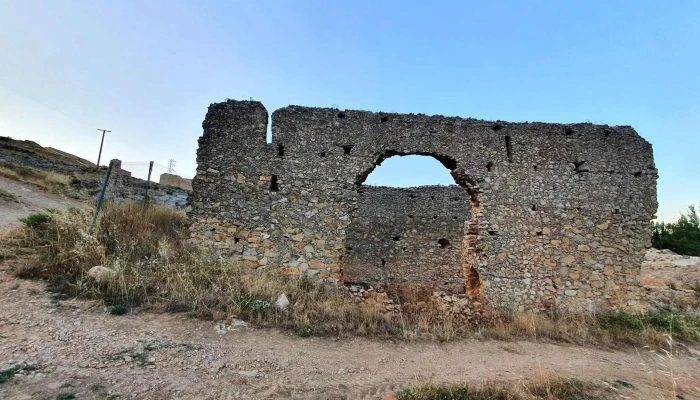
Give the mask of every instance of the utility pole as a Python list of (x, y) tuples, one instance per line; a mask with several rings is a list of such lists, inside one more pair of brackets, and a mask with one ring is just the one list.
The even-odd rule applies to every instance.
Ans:
[(101, 131), (102, 131), (102, 138), (99, 152), (98, 157), (97, 164), (96, 166), (98, 170), (99, 168), (100, 162), (103, 145), (106, 131), (107, 132), (111, 132), (110, 130), (102, 129), (97, 128), (99, 129), (96, 130)]
[(174, 159), (170, 159), (168, 162), (167, 173), (171, 174), (174, 173), (175, 169), (175, 164), (176, 160)]

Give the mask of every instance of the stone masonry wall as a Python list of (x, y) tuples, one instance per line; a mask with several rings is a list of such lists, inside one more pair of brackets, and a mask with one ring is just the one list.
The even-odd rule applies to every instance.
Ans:
[(346, 255), (343, 265), (343, 280), (347, 283), (356, 283), (387, 289), (408, 285), (420, 286), (429, 291), (443, 290), (451, 294), (465, 293), (465, 284), (461, 260), (465, 221), (470, 218), (470, 208), (469, 198), (462, 187), (454, 186), (427, 186), (412, 188), (398, 188), (362, 186), (359, 197), (357, 210), (352, 214), (346, 237)]
[(586, 124), (510, 123), (450, 117), (384, 113), (290, 106), (275, 111), (272, 116), (272, 143), (266, 143), (267, 111), (260, 102), (230, 100), (209, 106), (197, 155), (198, 169), (189, 201), (192, 241), (219, 249), (251, 268), (279, 268), (284, 274), (303, 274), (343, 282), (348, 255), (348, 228), (359, 205), (361, 184), (370, 172), (389, 156), (415, 154), (432, 156), (448, 168), (469, 199), (471, 213), (464, 227), (461, 263), (467, 295), (477, 304), (537, 311), (552, 307), (580, 310), (644, 308), (646, 296), (638, 281), (640, 266), (651, 237), (650, 221), (656, 213), (656, 171), (651, 146), (630, 127)]
[(192, 191), (192, 183), (190, 179), (183, 178), (178, 175), (166, 173), (160, 174), (159, 183), (161, 185), (179, 188), (186, 191)]

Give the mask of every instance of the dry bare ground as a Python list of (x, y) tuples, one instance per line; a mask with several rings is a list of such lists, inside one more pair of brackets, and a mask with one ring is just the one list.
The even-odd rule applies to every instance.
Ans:
[(79, 207), (84, 204), (79, 201), (70, 199), (60, 195), (49, 193), (35, 186), (27, 184), (1, 176), (0, 177), (0, 187), (5, 191), (14, 195), (15, 200), (6, 200), (0, 199), (0, 227), (4, 225), (19, 225), (19, 219), (31, 213), (37, 212), (49, 208), (64, 210), (70, 206)]
[(477, 382), (492, 380), (521, 381), (534, 373), (548, 373), (597, 382), (623, 381), (634, 385), (619, 392), (620, 398), (653, 399), (671, 399), (674, 381), (677, 392), (687, 399), (700, 397), (700, 351), (689, 355), (685, 350), (670, 358), (644, 350), (610, 351), (590, 348), (531, 342), (468, 341), (445, 343), (408, 342), (364, 339), (299, 338), (279, 331), (223, 327), (216, 323), (197, 320), (178, 315), (146, 313), (113, 317), (102, 307), (88, 301), (58, 301), (45, 291), (42, 283), (16, 279), (5, 269), (0, 272), (0, 369), (17, 364), (37, 368), (33, 371), (16, 375), (7, 383), (0, 385), (0, 398), (15, 399), (54, 398), (62, 394), (74, 394), (76, 398), (111, 398), (186, 399), (380, 399), (393, 390), (429, 381), (434, 383)]

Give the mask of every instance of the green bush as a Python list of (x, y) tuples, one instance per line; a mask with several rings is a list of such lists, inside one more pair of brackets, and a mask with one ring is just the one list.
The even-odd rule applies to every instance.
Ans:
[(8, 382), (16, 375), (28, 371), (35, 371), (37, 368), (33, 366), (14, 366), (0, 371), (0, 385)]
[(667, 249), (681, 255), (696, 256), (700, 256), (700, 218), (695, 207), (689, 206), (688, 213), (681, 216), (677, 222), (671, 223), (656, 223), (654, 227), (652, 242), (654, 247), (658, 249)]
[(113, 315), (117, 316), (124, 315), (128, 313), (128, 308), (124, 305), (119, 304), (112, 306), (110, 310), (110, 314)]
[(44, 213), (35, 213), (28, 216), (20, 220), (24, 225), (30, 228), (38, 228), (46, 223), (51, 220), (51, 215)]
[(308, 337), (312, 336), (313, 332), (313, 330), (311, 326), (307, 324), (304, 324), (298, 328), (296, 332), (298, 337)]
[(15, 367), (8, 368), (0, 371), (0, 384), (3, 384), (11, 380), (17, 373), (21, 372), (20, 368), (15, 366)]
[(254, 299), (247, 304), (247, 311), (254, 315), (258, 315), (263, 313), (270, 308), (270, 302), (262, 299)]

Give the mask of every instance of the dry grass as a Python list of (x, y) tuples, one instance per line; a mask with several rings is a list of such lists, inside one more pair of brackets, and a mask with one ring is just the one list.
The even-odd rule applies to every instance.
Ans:
[[(516, 314), (492, 312), (482, 320), (468, 322), (462, 317), (428, 303), (402, 305), (400, 313), (385, 313), (381, 306), (358, 300), (339, 289), (325, 284), (280, 275), (275, 268), (252, 270), (190, 245), (186, 241), (186, 220), (183, 214), (167, 207), (137, 204), (108, 207), (103, 214), (94, 237), (87, 234), (91, 216), (75, 209), (65, 213), (56, 212), (27, 217), (22, 233), (21, 246), (35, 250), (37, 260), (26, 265), (18, 275), (48, 279), (54, 289), (72, 295), (100, 299), (109, 305), (121, 305), (158, 311), (187, 312), (197, 317), (217, 320), (239, 318), (250, 321), (257, 325), (293, 329), (300, 335), (364, 335), (445, 340), (467, 337), (509, 340), (516, 339), (544, 340), (611, 346), (620, 344), (662, 346), (666, 341), (665, 333), (684, 341), (700, 341), (700, 321), (679, 313), (663, 312), (644, 314)], [(115, 271), (113, 279), (98, 282), (87, 276), (88, 269), (97, 265), (103, 265)], [(274, 307), (275, 300), (284, 292), (292, 303), (283, 311)]]
[(17, 197), (12, 193), (6, 190), (0, 188), (0, 201), (12, 202), (16, 202), (17, 201)]
[(47, 171), (0, 162), (0, 176), (19, 181), (28, 183), (54, 193), (62, 194), (70, 197), (79, 198), (85, 197), (70, 187), (72, 179), (71, 176)]
[(0, 164), (0, 176), (6, 177), (6, 178), (14, 180), (22, 180), (22, 178), (20, 174), (13, 169), (8, 166), (8, 164)]
[(516, 384), (503, 382), (490, 382), (474, 385), (469, 384), (441, 385), (426, 384), (402, 390), (396, 393), (394, 398), (398, 400), (603, 400), (617, 398), (616, 389), (606, 385), (593, 383), (571, 378), (563, 378), (549, 374), (537, 374)]
[(623, 312), (613, 313), (591, 314), (556, 313), (550, 314), (518, 313), (514, 314), (502, 313), (492, 313), (483, 323), (479, 334), (492, 339), (507, 340), (514, 337), (535, 340), (546, 340), (585, 345), (592, 344), (602, 347), (614, 347), (620, 344), (634, 346), (650, 346), (654, 348), (661, 348), (666, 345), (668, 335), (685, 342), (700, 342), (700, 319), (689, 316), (683, 313), (666, 311), (656, 311), (645, 313), (627, 313)]

